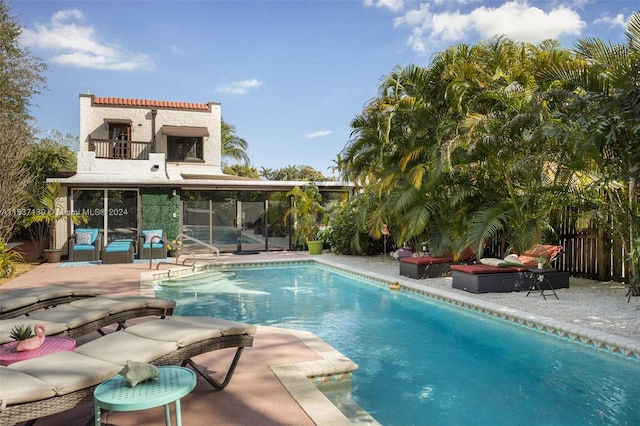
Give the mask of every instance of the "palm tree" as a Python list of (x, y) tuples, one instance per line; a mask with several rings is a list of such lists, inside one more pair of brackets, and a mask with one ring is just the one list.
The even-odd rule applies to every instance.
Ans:
[(638, 256), (633, 256), (640, 248), (640, 204), (638, 198), (637, 182), (640, 169), (640, 13), (636, 12), (630, 16), (625, 33), (627, 44), (606, 43), (596, 38), (588, 38), (579, 41), (576, 46), (576, 53), (579, 61), (557, 66), (549, 71), (549, 75), (564, 80), (567, 90), (551, 131), (558, 137), (569, 143), (575, 140), (579, 143), (577, 148), (586, 158), (585, 164), (589, 166), (583, 175), (591, 177), (590, 184), (584, 188), (583, 197), (591, 208), (587, 212), (589, 218), (593, 219), (619, 237), (627, 254), (630, 268), (630, 295), (640, 295), (640, 267)]
[(222, 120), (221, 123), (221, 152), (222, 158), (229, 158), (237, 161), (241, 161), (246, 164), (250, 164), (250, 160), (246, 151), (248, 148), (248, 144), (246, 140), (236, 135), (234, 126)]

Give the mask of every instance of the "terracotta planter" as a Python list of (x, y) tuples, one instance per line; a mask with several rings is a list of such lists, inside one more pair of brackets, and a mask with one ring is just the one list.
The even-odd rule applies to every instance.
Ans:
[(44, 252), (46, 261), (49, 263), (56, 263), (60, 262), (62, 251), (61, 249), (45, 249)]

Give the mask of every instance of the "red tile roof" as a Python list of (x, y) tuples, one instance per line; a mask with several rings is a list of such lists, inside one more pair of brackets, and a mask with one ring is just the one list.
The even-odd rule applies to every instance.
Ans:
[(209, 110), (209, 104), (205, 103), (178, 102), (172, 101), (165, 101), (141, 99), (134, 99), (110, 97), (93, 97), (93, 105), (100, 105), (123, 106), (137, 107), (166, 108), (196, 110)]

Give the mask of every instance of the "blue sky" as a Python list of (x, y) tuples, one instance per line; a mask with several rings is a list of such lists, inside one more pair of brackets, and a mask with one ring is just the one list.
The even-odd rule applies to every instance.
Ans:
[(90, 93), (99, 96), (194, 102), (221, 102), (223, 117), (249, 145), (248, 151), (253, 167), (277, 169), (289, 165), (310, 165), (329, 177), (336, 157), (350, 139), (350, 122), (376, 94), (379, 81), (397, 65), (417, 64), (427, 66), (433, 53), (459, 43), (473, 44), (503, 33), (516, 40), (535, 42), (553, 37), (570, 49), (579, 38), (596, 37), (616, 43), (625, 43), (624, 30), (629, 14), (640, 9), (638, 1), (611, 0), (481, 1), (477, 0), (227, 1), (54, 1), (13, 0), (9, 6), (23, 29), (21, 42), (30, 52), (46, 61), (48, 90), (34, 99), (32, 113), (43, 137), (52, 130), (79, 135), (79, 94)]

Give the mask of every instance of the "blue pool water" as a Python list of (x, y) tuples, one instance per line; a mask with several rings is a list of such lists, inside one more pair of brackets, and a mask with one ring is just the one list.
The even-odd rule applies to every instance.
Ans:
[(281, 266), (232, 268), (203, 277), (164, 282), (156, 291), (157, 296), (173, 298), (178, 302), (176, 315), (207, 315), (258, 324), (311, 331), (358, 364), (359, 368), (353, 375), (352, 399), (383, 425), (640, 425), (640, 363), (527, 329), (407, 292), (393, 292), (383, 285), (313, 264)]

